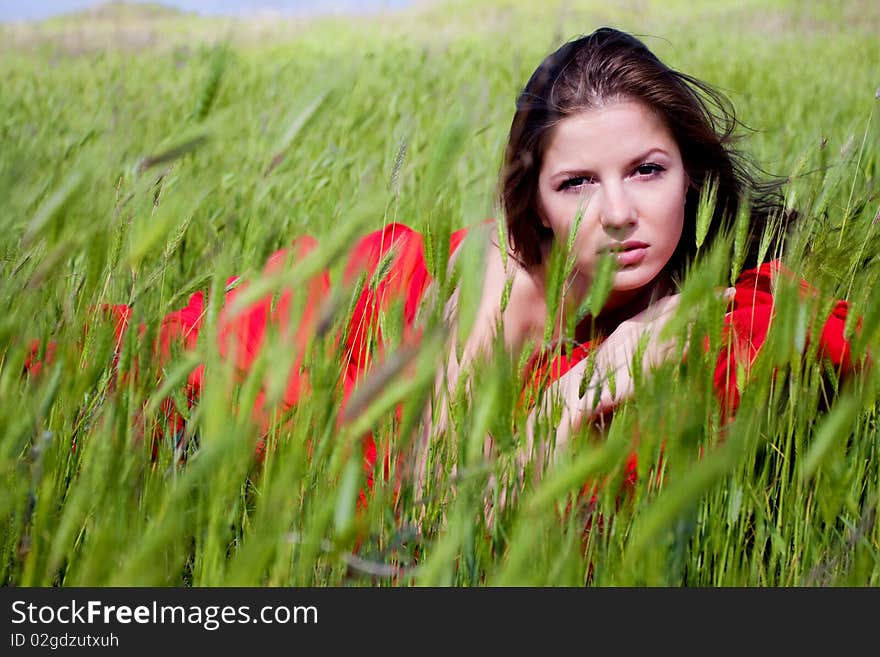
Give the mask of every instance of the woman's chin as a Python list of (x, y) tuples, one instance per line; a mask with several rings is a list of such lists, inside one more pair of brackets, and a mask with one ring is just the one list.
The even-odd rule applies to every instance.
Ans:
[(613, 281), (613, 290), (619, 292), (634, 292), (647, 286), (651, 286), (655, 281), (660, 270), (642, 265), (641, 266), (625, 267), (620, 269), (615, 273)]

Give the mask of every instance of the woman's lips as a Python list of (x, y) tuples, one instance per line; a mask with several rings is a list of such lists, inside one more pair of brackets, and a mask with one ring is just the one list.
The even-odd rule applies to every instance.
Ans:
[(615, 253), (618, 265), (623, 266), (630, 266), (638, 264), (646, 257), (649, 245), (647, 243), (635, 240), (630, 240), (625, 242), (615, 244), (608, 246), (606, 250)]
[(647, 247), (637, 247), (630, 249), (617, 251), (616, 256), (617, 261), (620, 266), (630, 266), (638, 264), (647, 256)]

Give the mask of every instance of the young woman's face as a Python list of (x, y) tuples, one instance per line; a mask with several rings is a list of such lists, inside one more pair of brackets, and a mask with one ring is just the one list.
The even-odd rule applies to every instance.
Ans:
[(583, 213), (574, 243), (575, 271), (588, 283), (601, 253), (609, 249), (615, 252), (619, 267), (614, 277), (613, 288), (606, 307), (614, 307), (653, 283), (673, 254), (681, 237), (688, 180), (678, 146), (661, 119), (641, 103), (627, 100), (612, 103), (564, 118), (555, 128), (544, 157), (539, 176), (539, 200), (542, 223), (553, 231), (555, 239), (566, 240), (579, 212)]

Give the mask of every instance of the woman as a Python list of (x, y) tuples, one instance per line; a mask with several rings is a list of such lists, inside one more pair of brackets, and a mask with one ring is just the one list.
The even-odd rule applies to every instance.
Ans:
[[(539, 64), (517, 101), (500, 178), (500, 198), (510, 245), (486, 237), (486, 267), (478, 313), (459, 360), (453, 347), (443, 374), (451, 391), (465, 365), (491, 350), (500, 329), (505, 347), (515, 353), (529, 344), (542, 344), (548, 325), (554, 338), (573, 338), (576, 348), (536, 362), (535, 370), (560, 393), (565, 410), (557, 431), (557, 444), (566, 440), (571, 429), (608, 413), (633, 393), (632, 356), (640, 344), (648, 368), (683, 352), (659, 334), (679, 306), (678, 287), (698, 248), (709, 249), (748, 202), (750, 212), (749, 255), (757, 255), (757, 239), (775, 222), (778, 236), (791, 217), (779, 204), (778, 183), (759, 183), (732, 146), (736, 121), (725, 99), (704, 83), (666, 67), (638, 38), (606, 27), (563, 45)], [(349, 255), (345, 279), (352, 282), (365, 273), (373, 281), (362, 288), (343, 334), (343, 407), (372, 364), (374, 342), (383, 347), (377, 317), (401, 299), (405, 336), (418, 337), (415, 320), (430, 283), (420, 235), (404, 225), (392, 224), (359, 240)], [(315, 332), (320, 303), (331, 287), (326, 273), (313, 279), (298, 326), (288, 327), (291, 290), (285, 290), (275, 304), (269, 295), (240, 310), (231, 303), (247, 285), (227, 291), (217, 337), (221, 353), (245, 372), (252, 366), (273, 324), (297, 351), (282, 406), (295, 406), (307, 383), (300, 356)], [(772, 310), (771, 280), (781, 268), (778, 263), (754, 263), (760, 266), (743, 274), (735, 287), (722, 292), (731, 303), (725, 319), (732, 342), (720, 355), (715, 375), (716, 389), (723, 404), (737, 404), (736, 364), (749, 366), (766, 336)], [(205, 298), (197, 292), (186, 308), (165, 317), (160, 332), (161, 353), (166, 357), (174, 343), (192, 348), (203, 325)], [(844, 370), (850, 366), (848, 344), (843, 335), (847, 304), (838, 303), (820, 334), (820, 353)], [(565, 250), (569, 262), (560, 299), (556, 299), (550, 283), (554, 250)], [(315, 242), (303, 237), (292, 250), (274, 253), (266, 268), (270, 274), (291, 258), (304, 258)], [(600, 262), (613, 264), (609, 290), (602, 303), (590, 298)], [(710, 222), (698, 235), (697, 216), (702, 197), (715, 199)], [(202, 385), (202, 369), (196, 367), (186, 384), (190, 403), (197, 401)], [(180, 434), (182, 420), (170, 402), (166, 405), (173, 432)], [(127, 323), (127, 308), (115, 307), (119, 340)], [(377, 454), (370, 438), (365, 445), (366, 464), (371, 473)], [(269, 420), (259, 396), (254, 413), (264, 430)], [(447, 319), (457, 321), (457, 292), (447, 304)], [(435, 421), (441, 431), (446, 425), (444, 394)], [(465, 232), (459, 230), (449, 243), (453, 258)], [(589, 300), (598, 311), (591, 315), (578, 312)]]
[[(548, 321), (548, 264), (553, 246), (568, 245), (573, 265), (557, 315), (550, 322), (558, 339), (589, 295), (599, 259), (611, 253), (616, 267), (607, 299), (596, 316), (575, 317), (573, 352), (550, 359), (542, 368), (560, 394), (565, 408), (557, 432), (557, 445), (566, 439), (571, 428), (609, 413), (633, 392), (632, 359), (639, 342), (644, 342), (644, 364), (649, 368), (681, 353), (682, 346), (660, 338), (660, 333), (679, 305), (677, 290), (698, 248), (709, 250), (741, 210), (750, 210), (748, 257), (757, 259), (759, 237), (771, 229), (779, 239), (793, 216), (780, 205), (779, 182), (759, 183), (732, 146), (737, 122), (725, 98), (700, 81), (666, 67), (640, 40), (614, 29), (604, 28), (562, 46), (540, 63), (517, 100), (500, 179), (500, 199), (510, 239), (512, 258), (505, 258), (497, 244), (491, 244), (479, 315), (463, 353), (465, 362), (492, 346), (497, 325), (503, 326), (504, 343), (513, 351), (530, 341), (540, 343)], [(724, 404), (734, 407), (738, 402), (736, 363), (749, 367), (767, 334), (772, 309), (771, 280), (782, 266), (773, 261), (743, 274), (735, 287), (720, 292), (732, 303), (724, 321), (732, 334), (730, 347), (722, 351), (715, 374), (716, 391)], [(843, 333), (847, 304), (839, 302), (820, 334), (820, 352), (841, 368), (850, 367), (848, 345)], [(697, 240), (697, 215), (702, 195), (716, 199), (708, 229)], [(452, 350), (448, 372), (451, 391), (460, 369)], [(509, 301), (501, 312), (505, 287), (509, 286)], [(589, 381), (582, 381), (589, 367)]]

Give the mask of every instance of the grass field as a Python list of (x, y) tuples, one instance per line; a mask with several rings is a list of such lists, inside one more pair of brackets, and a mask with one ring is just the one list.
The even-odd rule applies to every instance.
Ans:
[[(879, 378), (869, 366), (842, 381), (817, 358), (806, 332), (837, 297), (850, 300), (854, 359), (880, 352), (880, 308), (873, 295), (880, 272), (880, 116), (880, 7), (874, 2), (499, 2), (450, 0), (386, 16), (241, 23), (126, 8), (32, 25), (0, 25), (0, 267), (0, 580), (4, 585), (319, 586), (497, 585), (874, 586), (880, 584), (880, 440), (877, 433)], [(518, 363), (501, 354), (476, 369), (470, 397), (451, 404), (452, 430), (433, 436), (429, 460), (438, 473), (421, 491), (395, 486), (402, 464), (393, 458), (386, 478), (380, 457), (367, 506), (356, 503), (364, 482), (359, 442), (371, 430), (381, 451), (404, 452), (413, 441), (441, 351), (438, 311), (425, 318), (426, 337), (404, 373), (381, 367), (364, 390), (360, 410), (339, 424), (338, 353), (332, 339), (343, 326), (350, 290), (338, 283), (343, 251), (355, 236), (395, 219), (426, 232), (442, 296), (461, 280), (463, 316), (473, 312), (480, 249), (466, 241), (460, 268), (448, 278), (440, 247), (451, 230), (495, 217), (494, 187), (516, 95), (540, 60), (562, 42), (603, 24), (633, 31), (669, 64), (718, 86), (732, 99), (745, 126), (742, 147), (769, 173), (791, 177), (785, 198), (802, 216), (781, 257), (819, 289), (820, 307), (811, 308), (791, 289), (778, 289), (777, 318), (746, 386), (735, 421), (723, 427), (711, 385), (723, 309), (704, 289), (728, 283), (742, 265), (723, 251), (703, 255), (684, 288), (683, 312), (703, 318), (692, 329), (710, 341), (710, 350), (644, 379), (601, 437), (584, 434), (542, 474), (531, 461), (521, 482), (515, 465), (523, 444)], [(263, 283), (267, 292), (303, 289), (309, 274), (327, 266), (339, 292), (333, 326), (306, 353), (312, 390), (269, 428), (265, 460), (253, 460), (259, 435), (246, 412), (263, 386), (270, 401), (279, 399), (293, 356), (274, 338), (243, 380), (209, 338), (160, 367), (151, 350), (159, 319), (202, 289), (209, 297), (204, 337), (212, 335), (226, 279), (240, 273), (256, 280), (267, 256), (306, 232), (322, 244), (307, 262)], [(184, 459), (163, 434), (154, 459), (151, 436), (162, 427), (161, 402), (170, 394), (183, 410), (182, 383), (198, 362), (206, 365), (202, 400), (187, 413), (188, 458)], [(146, 332), (129, 331), (114, 368), (111, 324), (96, 320), (95, 306), (126, 302)], [(31, 339), (58, 347), (37, 376), (22, 376)], [(618, 496), (627, 454), (639, 455), (640, 481), (631, 496)], [(392, 311), (382, 321), (392, 352), (402, 330)], [(487, 522), (486, 496), (512, 499)], [(580, 491), (587, 481), (601, 482), (594, 510)], [(488, 431), (497, 441), (489, 460), (481, 446)]]

